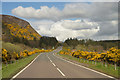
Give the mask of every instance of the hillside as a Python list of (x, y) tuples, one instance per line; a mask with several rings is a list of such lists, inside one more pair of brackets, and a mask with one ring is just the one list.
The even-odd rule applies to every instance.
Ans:
[(29, 45), (27, 44), (32, 44), (32, 45), (37, 43), (34, 42), (40, 40), (41, 36), (41, 35), (38, 34), (27, 21), (21, 19), (13, 16), (8, 15), (0, 15), (0, 18), (2, 16), (2, 40), (6, 42), (13, 42), (11, 43), (16, 42), (23, 43)]
[(23, 20), (13, 16), (6, 15), (2, 15), (2, 34), (3, 40), (7, 40), (5, 39), (8, 38), (8, 34), (10, 37), (11, 35), (16, 37), (28, 39), (26, 40), (33, 40), (35, 37), (37, 41), (38, 40), (39, 40), (41, 36), (35, 31), (27, 21)]

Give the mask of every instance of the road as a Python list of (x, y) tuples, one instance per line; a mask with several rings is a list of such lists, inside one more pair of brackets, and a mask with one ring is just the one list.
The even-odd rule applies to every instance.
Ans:
[(45, 53), (40, 54), (34, 62), (28, 67), (23, 71), (16, 76), (16, 78), (96, 78), (94, 79), (103, 78), (104, 80), (108, 80), (107, 79), (109, 80), (109, 78), (110, 77), (103, 74), (101, 74), (91, 70), (90, 68), (90, 70), (87, 68), (82, 67), (77, 65), (73, 63), (68, 62), (55, 55), (55, 53), (59, 52), (62, 48), (60, 46), (59, 48), (51, 52)]

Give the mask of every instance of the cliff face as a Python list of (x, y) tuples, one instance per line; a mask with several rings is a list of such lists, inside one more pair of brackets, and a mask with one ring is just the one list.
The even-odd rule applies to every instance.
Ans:
[(16, 42), (23, 43), (29, 45), (34, 45), (35, 44), (40, 40), (41, 36), (41, 35), (38, 34), (27, 21), (21, 19), (13, 16), (7, 15), (0, 15), (1, 18), (2, 16), (2, 40), (8, 42)]

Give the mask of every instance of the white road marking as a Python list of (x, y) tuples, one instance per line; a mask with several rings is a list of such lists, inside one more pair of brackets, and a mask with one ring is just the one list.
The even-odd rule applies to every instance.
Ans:
[(110, 78), (117, 79), (113, 77), (100, 72), (94, 70), (81, 65), (74, 63), (64, 59), (59, 57), (54, 54), (53, 53), (54, 56), (62, 60), (72, 64), (83, 68), (94, 72), (105, 76)]
[(48, 59), (50, 59), (48, 56), (47, 54)]
[(48, 58), (53, 65), (54, 66), (56, 66), (48, 56), (47, 54), (47, 56)]
[(65, 75), (58, 67), (57, 70), (63, 75), (61, 76), (65, 76)]
[(33, 63), (42, 53), (36, 57), (33, 61), (24, 68), (14, 76), (9, 80), (12, 80), (18, 76), (19, 75), (32, 64), (33, 64)]
[(52, 62), (53, 66), (57, 66), (53, 63)]
[(52, 60), (49, 61), (52, 63)]
[(55, 66), (62, 76), (65, 76), (65, 74), (58, 68), (56, 66), (48, 56), (47, 54), (47, 56), (48, 58), (53, 65), (54, 66)]
[(48, 56), (47, 54), (47, 56), (51, 63), (54, 63), (52, 61)]

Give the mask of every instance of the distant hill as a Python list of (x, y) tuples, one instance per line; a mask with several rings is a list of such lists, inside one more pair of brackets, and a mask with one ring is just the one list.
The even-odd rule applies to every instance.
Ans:
[(2, 40), (8, 42), (13, 42), (11, 43), (16, 42), (23, 43), (27, 45), (31, 45), (31, 46), (35, 44), (36, 45), (38, 40), (40, 40), (41, 36), (41, 35), (36, 32), (28, 22), (19, 18), (12, 16), (8, 15), (0, 15), (0, 18), (2, 16)]

